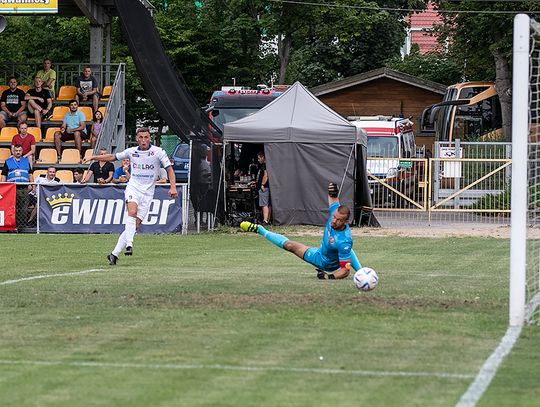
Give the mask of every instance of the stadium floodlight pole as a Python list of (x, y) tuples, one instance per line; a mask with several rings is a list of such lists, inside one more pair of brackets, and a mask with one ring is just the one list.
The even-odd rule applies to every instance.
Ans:
[(512, 119), (512, 158), (511, 205), (511, 227), (509, 299), (509, 326), (523, 326), (525, 316), (526, 252), (527, 226), (527, 198), (528, 179), (527, 175), (528, 161), (529, 100), (529, 58), (530, 20), (528, 16), (523, 14), (517, 14), (514, 20), (513, 57)]

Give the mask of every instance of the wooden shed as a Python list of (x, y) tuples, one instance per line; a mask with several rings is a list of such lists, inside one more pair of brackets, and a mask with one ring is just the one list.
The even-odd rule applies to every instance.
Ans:
[(424, 109), (428, 106), (442, 101), (447, 87), (438, 83), (423, 79), (388, 68), (381, 68), (312, 88), (309, 90), (324, 103), (342, 116), (361, 116), (384, 115), (400, 117), (410, 117), (413, 122), (418, 145), (424, 145), (428, 148), (432, 148), (433, 140), (433, 135), (423, 135), (420, 131), (420, 118)]

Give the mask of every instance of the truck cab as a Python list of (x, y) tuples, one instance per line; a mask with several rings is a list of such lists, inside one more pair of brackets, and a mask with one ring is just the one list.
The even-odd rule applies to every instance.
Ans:
[(423, 152), (416, 147), (413, 129), (413, 122), (408, 119), (385, 116), (351, 116), (347, 119), (357, 127), (363, 129), (367, 134), (367, 155), (368, 159), (367, 166), (368, 173), (373, 176), (369, 178), (370, 190), (375, 199), (381, 194), (392, 195), (386, 184), (402, 193), (409, 195), (414, 191), (416, 182), (416, 168), (406, 159), (417, 158), (423, 158)]

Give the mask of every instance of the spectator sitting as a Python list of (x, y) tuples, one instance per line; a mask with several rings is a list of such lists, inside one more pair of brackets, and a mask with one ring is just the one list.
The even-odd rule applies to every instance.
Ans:
[(62, 125), (60, 131), (56, 131), (54, 135), (54, 141), (58, 156), (59, 158), (61, 155), (61, 142), (73, 140), (75, 141), (75, 146), (81, 154), (81, 151), (82, 140), (89, 139), (86, 130), (85, 117), (83, 113), (78, 110), (78, 102), (72, 99), (69, 103), (69, 112), (64, 116)]
[(33, 181), (37, 184), (54, 185), (58, 184), (62, 181), (57, 177), (56, 176), (56, 168), (54, 167), (49, 167), (46, 174), (42, 174)]
[(159, 173), (157, 178), (156, 179), (156, 184), (164, 184), (168, 183), (168, 178), (166, 169), (162, 167), (159, 169)]
[(26, 94), (25, 99), (27, 102), (28, 112), (28, 116), (35, 118), (36, 127), (41, 128), (41, 123), (42, 119), (47, 120), (52, 113), (51, 111), (52, 107), (52, 98), (49, 90), (43, 88), (43, 82), (41, 78), (35, 76), (34, 83), (34, 88), (30, 89)]
[(96, 77), (92, 75), (92, 71), (90, 67), (85, 67), (81, 76), (80, 75), (75, 84), (77, 91), (76, 98), (78, 102), (92, 100), (92, 102), (94, 113), (98, 110), (99, 101), (98, 84)]
[(52, 61), (48, 58), (43, 59), (43, 69), (38, 71), (35, 76), (41, 78), (43, 82), (43, 88), (50, 91), (51, 97), (54, 98), (55, 96), (55, 88), (56, 74), (55, 70), (51, 69)]
[[(35, 184), (47, 185), (57, 185), (62, 181), (56, 177), (56, 167), (49, 167), (46, 174), (43, 174), (36, 178), (34, 181)], [(36, 202), (37, 204), (36, 189), (34, 185), (29, 193), (30, 204), (34, 206), (31, 213), (29, 218), (29, 222), (33, 222), (36, 217), (37, 209)]]
[(82, 183), (84, 175), (84, 169), (82, 168), (75, 168), (77, 169), (73, 170), (73, 175), (74, 183)]
[(93, 116), (93, 120), (91, 130), (91, 135), (90, 142), (92, 151), (93, 150), (96, 143), (98, 137), (101, 132), (103, 119), (103, 115), (101, 111), (96, 111)]
[(121, 166), (116, 169), (113, 175), (113, 177), (112, 182), (116, 184), (122, 183), (126, 183), (129, 181), (130, 175), (130, 159), (128, 158), (121, 161)]
[(16, 77), (11, 77), (8, 82), (9, 88), (3, 92), (0, 98), (0, 128), (5, 127), (7, 122), (14, 121), (19, 123), (27, 120), (25, 95), (24, 91), (17, 88), (18, 83)]
[[(110, 162), (100, 161), (96, 161), (92, 163), (85, 177), (81, 183), (87, 183), (91, 176), (94, 175), (94, 183), (102, 184), (106, 184), (111, 182), (115, 170), (114, 165)], [(99, 150), (99, 155), (107, 155), (108, 153), (104, 147)]]
[(20, 122), (18, 126), (19, 133), (15, 135), (12, 139), (11, 146), (11, 153), (14, 154), (15, 146), (19, 145), (22, 146), (22, 155), (28, 159), (31, 167), (34, 160), (36, 147), (35, 143), (35, 139), (33, 135), (29, 135), (27, 131), (29, 125), (25, 122)]

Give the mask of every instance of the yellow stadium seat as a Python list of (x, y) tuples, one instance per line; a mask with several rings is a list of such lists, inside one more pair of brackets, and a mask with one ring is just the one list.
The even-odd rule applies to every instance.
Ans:
[(93, 154), (93, 150), (90, 148), (89, 148), (85, 151), (84, 155), (84, 158), (88, 158), (92, 156)]
[(0, 96), (1, 94), (2, 93), (10, 87), (7, 85), (0, 85)]
[(40, 150), (39, 155), (38, 162), (45, 164), (53, 164), (57, 163), (57, 153), (55, 149), (53, 148), (44, 148)]
[(56, 106), (55, 108), (54, 106), (52, 117), (51, 115), (50, 120), (63, 121), (65, 114), (69, 112), (69, 107), (65, 106)]
[(25, 93), (28, 92), (28, 91), (31, 87), (28, 85), (18, 85), (17, 88), (18, 88), (25, 92)]
[(80, 164), (80, 154), (78, 150), (73, 148), (67, 148), (62, 151), (62, 155), (59, 164)]
[(0, 142), (11, 142), (13, 137), (17, 134), (18, 134), (18, 129), (15, 127), (3, 127), (0, 133)]
[(60, 128), (58, 127), (49, 127), (47, 129), (44, 141), (47, 142), (54, 142), (54, 135), (56, 131), (60, 131)]
[(104, 106), (101, 107), (100, 108), (99, 106), (98, 111), (102, 113), (103, 118), (105, 118), (106, 114), (106, 107)]
[(47, 174), (47, 170), (42, 169), (40, 170), (34, 170), (33, 173), (33, 177), (34, 181), (42, 175), (46, 175)]
[(77, 88), (74, 86), (61, 86), (57, 95), (56, 100), (63, 101), (68, 101), (70, 100), (75, 99), (76, 93)]
[(0, 148), (0, 163), (6, 162), (4, 161), (11, 156), (11, 152), (10, 148)]
[(101, 95), (101, 100), (108, 100), (112, 91), (112, 86), (110, 85), (108, 85), (104, 87), (102, 92)]
[(64, 183), (73, 183), (73, 172), (70, 170), (58, 170), (56, 173), (56, 177), (57, 177)]
[(91, 122), (92, 120), (93, 122), (93, 112), (92, 107), (88, 106), (79, 106), (79, 111), (81, 111), (85, 116), (85, 121)]
[(33, 135), (36, 142), (40, 142), (42, 137), (42, 133), (40, 128), (36, 127), (28, 127), (28, 134), (29, 134)]

